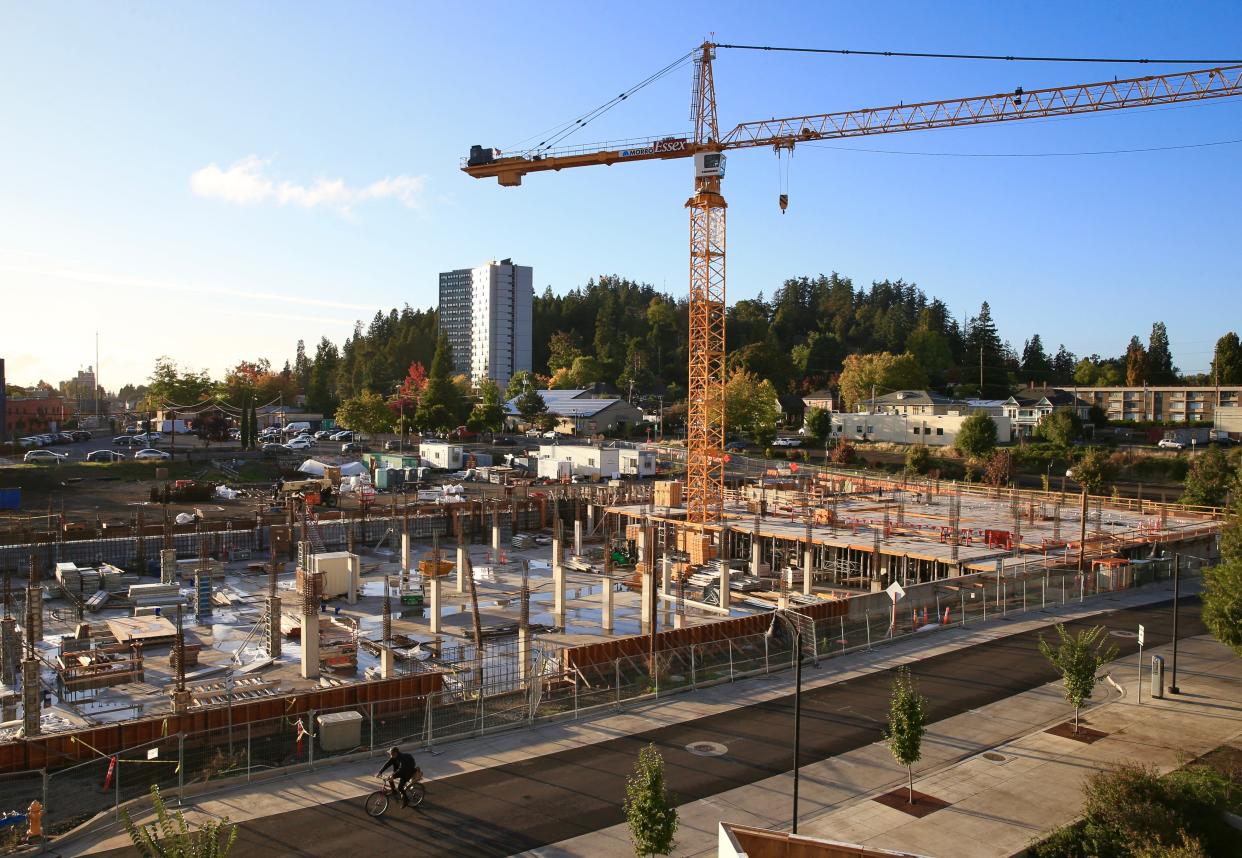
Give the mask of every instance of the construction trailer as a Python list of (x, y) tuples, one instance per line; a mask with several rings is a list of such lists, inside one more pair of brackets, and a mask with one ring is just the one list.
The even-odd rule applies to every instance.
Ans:
[(420, 445), (419, 452), (424, 464), (436, 469), (449, 470), (460, 470), (463, 465), (463, 449), (461, 445), (438, 441), (423, 441)]

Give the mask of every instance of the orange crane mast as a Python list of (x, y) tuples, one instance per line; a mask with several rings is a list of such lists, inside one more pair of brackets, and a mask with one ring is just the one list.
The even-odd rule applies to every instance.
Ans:
[(726, 150), (766, 146), (791, 150), (797, 143), (1126, 109), (1242, 95), (1242, 65), (1229, 65), (1192, 71), (1025, 91), (1021, 87), (1009, 93), (740, 123), (722, 136), (719, 132), (712, 63), (718, 46), (709, 41), (696, 50), (692, 104), (694, 123), (691, 137), (646, 137), (615, 144), (597, 144), (498, 157), (496, 151), (474, 145), (461, 169), (474, 178), (496, 178), (501, 186), (518, 186), (527, 173), (659, 159), (694, 158), (695, 190), (685, 205), (690, 211), (689, 362), (687, 434), (687, 521), (699, 524), (719, 519), (723, 509), (726, 271), (725, 201), (721, 192)]

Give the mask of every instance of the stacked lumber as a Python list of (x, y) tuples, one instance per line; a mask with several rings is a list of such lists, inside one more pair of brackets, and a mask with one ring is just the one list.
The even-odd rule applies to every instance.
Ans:
[(57, 580), (66, 593), (75, 596), (80, 593), (86, 595), (95, 594), (100, 588), (101, 575), (97, 570), (89, 568), (79, 568), (72, 562), (56, 563), (55, 575)]
[(662, 481), (654, 483), (654, 498), (656, 506), (665, 507), (680, 507), (683, 503), (683, 484), (679, 481)]
[(184, 603), (184, 599), (178, 586), (174, 584), (136, 584), (128, 587), (128, 598), (136, 608), (155, 607), (169, 607)]
[(716, 548), (711, 542), (711, 536), (704, 534), (687, 534), (687, 551), (689, 555), (689, 562), (693, 565), (704, 565), (714, 559), (716, 555)]

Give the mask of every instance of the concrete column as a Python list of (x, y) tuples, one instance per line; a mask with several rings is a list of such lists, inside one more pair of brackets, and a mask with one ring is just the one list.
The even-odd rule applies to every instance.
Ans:
[(22, 662), (22, 679), (23, 721), (24, 735), (28, 737), (39, 735), (41, 731), (41, 718), (42, 696), (39, 678), (39, 660), (31, 658)]
[(402, 579), (402, 589), (404, 589), (410, 572), (410, 566), (411, 544), (409, 532), (403, 532), (401, 535), (400, 560), (400, 564)]
[(559, 562), (553, 565), (554, 607), (554, 611), (558, 625), (564, 625), (565, 599), (566, 594), (565, 583), (565, 572), (564, 568)]
[(16, 620), (12, 617), (4, 617), (0, 622), (0, 682), (11, 688), (16, 685), (16, 676), (21, 659), (20, 648), (16, 631)]
[(719, 597), (719, 604), (722, 609), (729, 610), (731, 602), (730, 577), (730, 568), (727, 560), (722, 559), (718, 561), (719, 573), (718, 584), (720, 596)]
[(683, 614), (675, 610), (673, 613), (673, 629), (679, 629), (683, 628), (684, 620)]
[(382, 679), (387, 679), (395, 676), (395, 657), (391, 646), (386, 645), (380, 648), (380, 674)]
[(552, 543), (551, 562), (554, 569), (560, 565), (562, 558), (561, 541), (559, 535), (559, 528), (554, 527), (554, 533), (552, 539)]
[(662, 570), (661, 581), (661, 592), (667, 595), (671, 593), (671, 569), (672, 561), (666, 553), (662, 558), (661, 563)]
[(40, 585), (26, 587), (26, 622), (30, 624), (30, 631), (35, 637), (36, 643), (43, 640), (43, 590)]
[(280, 595), (266, 597), (266, 608), (268, 619), (268, 637), (267, 646), (270, 657), (276, 659), (280, 657), (282, 652), (282, 641), (283, 637), (281, 629), (282, 603)]
[(524, 681), (528, 678), (530, 671), (530, 633), (528, 628), (519, 628), (517, 639), (518, 660), (519, 668), (519, 676), (520, 680)]
[(319, 616), (317, 612), (303, 611), (301, 626), (301, 677), (310, 679), (319, 677), (320, 671), (320, 637)]
[(654, 585), (654, 575), (653, 570), (649, 569), (642, 573), (641, 602), (641, 622), (643, 627), (647, 628), (652, 620), (651, 611), (652, 593), (652, 589)]
[(760, 537), (757, 534), (752, 537), (751, 556), (751, 574), (755, 576), (759, 576), (761, 569), (761, 562), (762, 554)]
[(441, 634), (441, 612), (442, 608), (441, 589), (441, 576), (430, 576), (424, 583), (429, 613), (429, 628), (431, 634)]
[(184, 714), (188, 712), (191, 700), (191, 695), (189, 690), (179, 691), (174, 690), (172, 694), (173, 706), (174, 714)]
[(177, 583), (178, 574), (177, 571), (177, 557), (175, 549), (163, 549), (160, 553), (160, 575), (162, 584), (173, 584)]
[(467, 556), (468, 547), (463, 544), (458, 544), (456, 551), (456, 574), (457, 590), (459, 594), (466, 592), (467, 584), (466, 578)]
[(803, 594), (808, 596), (812, 594), (813, 547), (807, 543), (803, 553), (803, 585), (802, 590)]
[(602, 630), (611, 632), (614, 628), (613, 619), (614, 587), (612, 579), (605, 577), (601, 579), (603, 584), (601, 592), (601, 626)]
[(583, 552), (582, 541), (583, 543), (583, 524), (581, 520), (575, 520), (574, 525), (574, 553), (580, 556)]
[(501, 528), (497, 517), (493, 516), (493, 520), (491, 536), (491, 544), (494, 555), (494, 561), (499, 563), (499, 554), (501, 550)]
[(588, 500), (586, 507), (586, 519), (588, 532), (594, 532), (594, 505)]
[(347, 603), (351, 605), (357, 604), (358, 598), (358, 592), (361, 582), (361, 558), (357, 555), (352, 554), (347, 558), (348, 576), (349, 580), (348, 584), (349, 588), (347, 595)]

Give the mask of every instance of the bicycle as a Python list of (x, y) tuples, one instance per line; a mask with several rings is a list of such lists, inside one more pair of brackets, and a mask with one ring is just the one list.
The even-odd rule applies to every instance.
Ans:
[[(398, 795), (395, 777), (383, 777), (383, 788), (374, 792), (367, 798), (365, 805), (366, 812), (373, 817), (378, 817), (384, 814), (388, 808), (391, 797)], [(422, 774), (421, 769), (416, 769), (415, 775), (405, 787), (405, 796), (409, 807), (416, 807), (420, 805), (425, 797), (426, 791), (422, 783)]]

